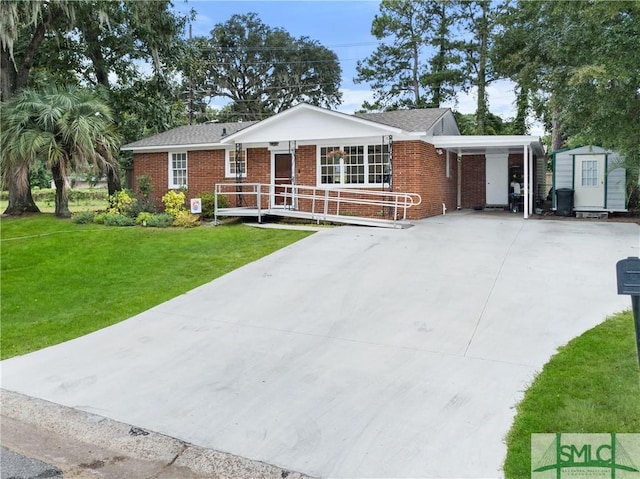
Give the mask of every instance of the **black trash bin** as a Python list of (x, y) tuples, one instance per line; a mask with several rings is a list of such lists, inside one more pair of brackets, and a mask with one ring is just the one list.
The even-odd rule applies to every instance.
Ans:
[(568, 188), (561, 188), (556, 190), (556, 215), (569, 217), (573, 216), (574, 198), (574, 189)]

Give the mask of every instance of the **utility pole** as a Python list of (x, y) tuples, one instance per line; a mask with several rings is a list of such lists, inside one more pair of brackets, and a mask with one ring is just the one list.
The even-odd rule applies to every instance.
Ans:
[[(188, 101), (189, 115), (189, 125), (193, 125), (193, 89), (192, 74), (190, 71), (189, 78), (189, 97)], [(189, 41), (191, 44), (192, 36), (192, 26), (190, 23), (189, 28)]]

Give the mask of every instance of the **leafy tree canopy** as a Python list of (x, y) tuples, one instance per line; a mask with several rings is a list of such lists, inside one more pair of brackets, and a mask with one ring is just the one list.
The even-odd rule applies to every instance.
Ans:
[(269, 27), (262, 22), (254, 12), (244, 15), (234, 15), (226, 22), (215, 25), (209, 38), (197, 37), (192, 40), (184, 70), (201, 96), (229, 98), (233, 104), (227, 111), (238, 116), (233, 119), (258, 120), (288, 108), (299, 102), (307, 102), (316, 106), (335, 107), (341, 102), (341, 94), (339, 90), (341, 70), (336, 54), (308, 37), (295, 38), (282, 29)]

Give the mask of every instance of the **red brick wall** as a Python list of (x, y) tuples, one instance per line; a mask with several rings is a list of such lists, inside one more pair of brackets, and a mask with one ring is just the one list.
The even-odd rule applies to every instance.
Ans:
[(433, 145), (417, 141), (394, 142), (393, 147), (393, 190), (398, 192), (419, 193), (422, 198), (422, 205), (409, 209), (409, 218), (415, 219), (438, 215), (442, 214), (443, 202), (449, 212), (456, 209), (457, 179), (457, 168), (455, 155), (451, 154), (449, 166), (449, 177), (446, 176), (446, 168), (447, 150), (439, 154)]
[[(409, 218), (414, 219), (442, 214), (442, 203), (450, 212), (456, 208), (457, 168), (455, 155), (451, 155), (450, 162), (449, 177), (446, 176), (446, 151), (439, 155), (432, 145), (417, 140), (397, 142), (393, 144), (393, 191), (421, 194), (422, 204), (407, 211)], [(202, 192), (213, 191), (215, 183), (234, 183), (236, 178), (225, 178), (225, 150), (205, 150), (203, 151), (188, 151), (188, 197), (198, 197)], [(144, 174), (150, 175), (155, 187), (153, 195), (159, 205), (161, 197), (168, 191), (168, 152), (160, 153), (135, 153), (134, 158), (134, 178)], [(298, 185), (315, 186), (317, 179), (317, 149), (315, 145), (307, 145), (298, 147), (296, 154), (296, 176)], [(266, 148), (249, 148), (248, 153), (248, 174), (244, 181), (248, 183), (271, 183), (271, 152)], [(356, 205), (343, 205), (340, 213), (380, 217), (389, 215), (389, 211), (381, 211), (380, 207)], [(245, 195), (245, 205), (251, 206), (249, 196)], [(373, 191), (383, 191), (382, 187), (372, 187)], [(235, 200), (230, 196), (231, 205), (235, 205)], [(266, 206), (266, 197), (262, 204)]]
[(484, 207), (486, 202), (486, 161), (484, 155), (463, 155), (461, 162), (462, 167), (461, 178), (461, 207), (465, 208)]

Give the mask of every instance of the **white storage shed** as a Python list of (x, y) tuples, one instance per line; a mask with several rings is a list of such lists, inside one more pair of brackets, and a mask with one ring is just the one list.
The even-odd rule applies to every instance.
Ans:
[[(553, 192), (565, 188), (574, 189), (573, 208), (576, 212), (627, 212), (626, 195), (626, 171), (622, 164), (622, 158), (618, 153), (595, 146), (585, 146), (577, 148), (557, 151), (552, 154), (553, 168)], [(557, 210), (557, 196), (552, 194), (553, 210)]]

